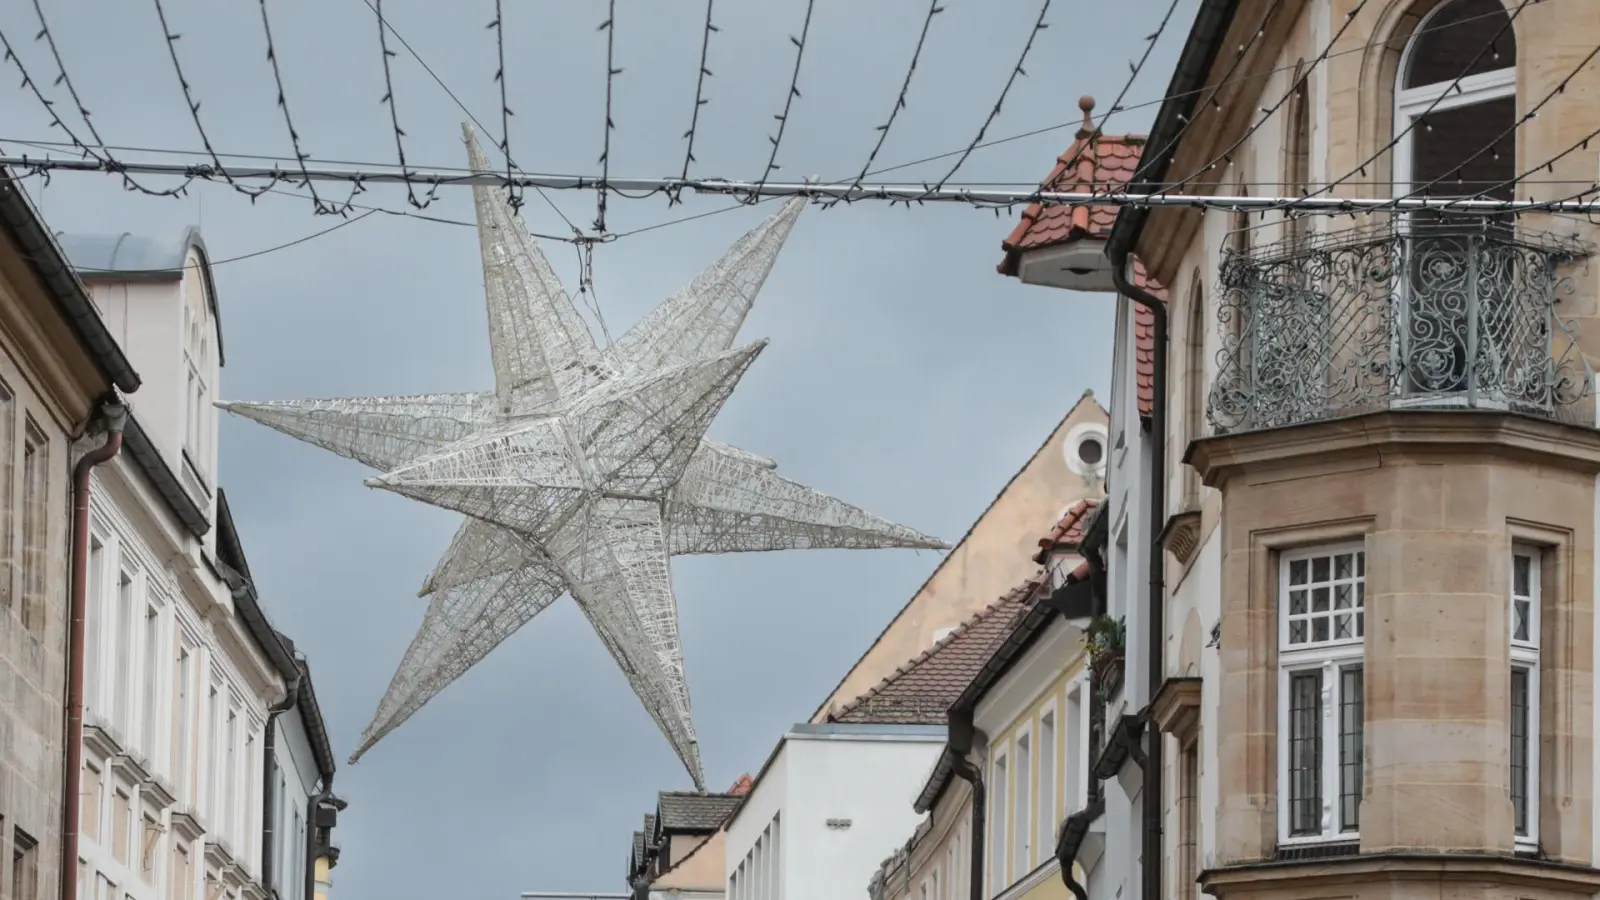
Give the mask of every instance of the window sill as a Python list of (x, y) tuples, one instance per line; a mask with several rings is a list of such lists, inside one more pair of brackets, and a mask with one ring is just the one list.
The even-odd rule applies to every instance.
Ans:
[(1279, 843), (1272, 860), (1282, 862), (1350, 857), (1360, 855), (1360, 839), (1341, 838), (1336, 840), (1306, 839), (1298, 843)]

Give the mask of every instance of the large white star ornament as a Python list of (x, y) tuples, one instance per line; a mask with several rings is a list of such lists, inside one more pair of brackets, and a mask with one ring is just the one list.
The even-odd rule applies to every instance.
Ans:
[[(600, 349), (522, 221), (496, 188), (474, 187), (496, 387), (493, 392), (220, 404), (225, 409), (383, 472), (366, 483), (468, 515), (423, 587), (428, 610), (351, 762), (565, 592), (571, 594), (700, 788), (704, 783), (691, 714), (668, 559), (674, 555), (817, 548), (945, 548), (949, 545), (781, 477), (770, 460), (704, 438), (705, 430), (765, 342), (729, 349), (805, 202), (793, 199), (609, 347)], [(464, 128), (472, 168), (491, 169), (471, 130)]]

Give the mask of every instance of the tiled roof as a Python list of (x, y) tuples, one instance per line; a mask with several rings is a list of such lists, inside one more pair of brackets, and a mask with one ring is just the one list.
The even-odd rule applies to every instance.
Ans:
[(645, 836), (643, 831), (635, 831), (633, 834), (633, 858), (632, 863), (636, 867), (642, 863), (645, 853)]
[(1099, 499), (1087, 498), (1077, 502), (1067, 510), (1050, 534), (1039, 539), (1040, 552), (1035, 556), (1035, 561), (1043, 563), (1048, 554), (1058, 549), (1075, 550), (1082, 540), (1085, 528), (1089, 520), (1088, 513), (1098, 506)]
[(706, 794), (682, 792), (660, 792), (658, 806), (661, 830), (709, 832), (719, 828), (730, 812), (740, 804), (742, 798), (737, 794)]
[[(1142, 418), (1151, 415), (1154, 391), (1155, 329), (1154, 314), (1144, 306), (1135, 304), (1135, 337), (1136, 369), (1139, 411)], [(1165, 287), (1148, 275), (1142, 262), (1136, 256), (1132, 259), (1134, 267), (1134, 285), (1143, 288), (1166, 304), (1167, 298)]]
[[(1146, 142), (1143, 135), (1101, 135), (1092, 121), (1094, 98), (1086, 95), (1078, 103), (1085, 116), (1073, 144), (1057, 161), (1055, 167), (1041, 185), (1048, 190), (1084, 192), (1122, 188), (1132, 179)], [(1016, 227), (1002, 243), (1005, 256), (997, 268), (1002, 275), (1017, 276), (1020, 256), (1023, 252), (1055, 246), (1085, 237), (1103, 240), (1108, 237), (1118, 215), (1118, 208), (1108, 204), (1069, 205), (1036, 203), (1028, 206)]]
[(902, 666), (864, 694), (829, 714), (829, 721), (864, 724), (945, 724), (950, 705), (964, 690), (1029, 607), (1029, 602), (1042, 581), (1038, 574), (982, 610), (974, 614), (926, 651)]

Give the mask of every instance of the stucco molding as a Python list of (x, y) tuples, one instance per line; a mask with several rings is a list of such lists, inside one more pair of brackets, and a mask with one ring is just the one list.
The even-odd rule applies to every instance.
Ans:
[(1329, 889), (1413, 882), (1429, 884), (1437, 891), (1442, 883), (1473, 883), (1547, 891), (1557, 896), (1564, 894), (1587, 897), (1600, 890), (1600, 870), (1590, 867), (1564, 864), (1513, 856), (1466, 854), (1396, 853), (1367, 853), (1347, 858), (1253, 863), (1209, 869), (1201, 873), (1199, 883), (1205, 892), (1223, 898), (1234, 891), (1254, 897), (1269, 896), (1263, 892), (1282, 890), (1289, 896), (1304, 896), (1311, 883), (1321, 897)]
[(1201, 677), (1169, 677), (1163, 682), (1152, 701), (1151, 708), (1151, 718), (1161, 732), (1172, 735), (1184, 746), (1191, 744), (1197, 738), (1201, 720), (1202, 682)]
[(1311, 461), (1360, 469), (1381, 467), (1383, 450), (1444, 455), (1488, 455), (1554, 466), (1591, 474), (1600, 473), (1600, 431), (1512, 414), (1493, 412), (1384, 411), (1355, 417), (1202, 439), (1192, 443), (1183, 460), (1199, 470), (1207, 486), (1218, 487), (1245, 472), (1254, 484), (1270, 478), (1281, 468), (1283, 478), (1303, 477), (1303, 468)]

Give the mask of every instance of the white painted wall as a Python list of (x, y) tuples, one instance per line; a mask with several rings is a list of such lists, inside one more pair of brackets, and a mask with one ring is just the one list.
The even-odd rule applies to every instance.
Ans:
[[(914, 831), (920, 819), (911, 805), (947, 738), (943, 727), (850, 725), (797, 725), (785, 735), (775, 756), (728, 827), (726, 872), (729, 879), (775, 815), (781, 813), (780, 895), (767, 900), (808, 900), (821, 897), (858, 898), (882, 861)], [(847, 828), (828, 827), (828, 820), (849, 820)]]
[[(87, 619), (86, 725), (102, 727), (111, 735), (111, 755), (132, 754), (177, 800), (164, 807), (159, 791), (138, 784), (109, 763), (104, 746), (85, 746), (85, 762), (98, 770), (102, 787), (98, 796), (85, 796), (80, 880), (85, 897), (98, 897), (102, 881), (116, 886), (107, 896), (160, 900), (171, 897), (177, 844), (187, 848), (193, 897), (204, 897), (207, 847), (225, 846), (250, 879), (261, 874), (263, 732), (267, 707), (283, 695), (283, 681), (236, 616), (230, 591), (208, 564), (215, 529), (199, 541), (177, 520), (128, 453), (94, 470), (91, 496), (92, 568)], [(183, 481), (186, 376), (182, 319), (186, 302), (207, 306), (204, 296), (191, 296), (200, 279), (155, 283), (94, 283), (90, 290), (98, 311), (144, 381), (132, 402), (133, 413), (175, 475)], [(114, 845), (118, 785), (129, 800), (129, 847), (121, 860)], [(153, 841), (149, 866), (140, 858), (141, 820), (148, 813), (163, 827)], [(205, 834), (190, 843), (171, 824), (180, 812), (199, 817)], [(234, 723), (232, 778), (227, 777), (225, 726), (231, 709)], [(179, 692), (179, 646), (188, 651), (188, 689)], [(216, 516), (212, 495), (190, 492), (214, 524)], [(124, 572), (130, 575), (131, 615), (125, 614), (120, 583)], [(187, 721), (188, 752), (179, 754), (179, 721)], [(215, 414), (208, 409), (209, 449), (215, 447)], [(215, 352), (208, 368), (213, 392), (218, 378)], [(218, 705), (208, 708), (208, 693), (217, 690)], [(196, 463), (215, 471), (214, 456)], [(156, 612), (153, 629), (144, 620), (150, 610)]]
[(319, 776), (309, 740), (298, 707), (285, 711), (278, 719), (274, 735), (275, 761), (281, 777), (275, 816), (278, 849), (275, 878), (279, 900), (305, 900), (306, 870), (315, 864), (306, 854), (306, 834), (309, 827), (309, 798), (319, 790)]

